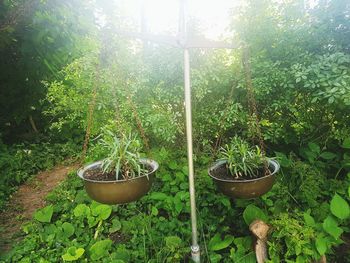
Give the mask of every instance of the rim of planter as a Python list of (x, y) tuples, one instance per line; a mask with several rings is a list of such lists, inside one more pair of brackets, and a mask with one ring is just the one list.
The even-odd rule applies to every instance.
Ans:
[(227, 182), (234, 182), (241, 183), (257, 181), (262, 180), (275, 174), (279, 171), (280, 167), (280, 165), (276, 160), (272, 159), (268, 159), (269, 169), (272, 165), (273, 169), (273, 172), (268, 175), (266, 175), (262, 177), (257, 178), (240, 180), (238, 179), (224, 179), (218, 178), (214, 176), (211, 174), (214, 169), (226, 163), (228, 162), (226, 160), (222, 160), (218, 161), (208, 168), (208, 172), (209, 176), (218, 181)]
[(149, 172), (137, 177), (129, 179), (117, 180), (105, 181), (95, 180), (89, 179), (84, 177), (84, 173), (88, 170), (97, 166), (100, 166), (102, 163), (102, 161), (97, 161), (82, 167), (77, 171), (78, 176), (85, 181), (96, 183), (111, 183), (126, 182), (138, 179), (145, 177), (147, 177), (152, 174), (159, 168), (159, 164), (155, 161), (151, 159), (145, 158), (141, 158), (140, 161), (143, 164), (150, 165), (148, 166), (152, 167), (152, 171)]

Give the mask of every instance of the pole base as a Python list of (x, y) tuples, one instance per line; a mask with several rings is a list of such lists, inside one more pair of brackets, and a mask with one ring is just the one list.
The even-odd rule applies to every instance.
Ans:
[(191, 246), (191, 255), (193, 262), (198, 263), (200, 263), (200, 248), (197, 244), (196, 246)]

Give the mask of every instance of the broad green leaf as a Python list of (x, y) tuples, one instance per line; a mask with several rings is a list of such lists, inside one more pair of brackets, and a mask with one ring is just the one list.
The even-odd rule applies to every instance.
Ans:
[(233, 236), (229, 235), (225, 236), (225, 237), (222, 241), (219, 233), (217, 233), (209, 242), (208, 246), (211, 251), (216, 251), (221, 250), (226, 248), (233, 242), (234, 238)]
[(306, 149), (303, 152), (305, 157), (307, 158), (310, 163), (313, 163), (317, 157), (317, 156), (316, 152)]
[(74, 261), (78, 260), (84, 253), (86, 251), (82, 248), (75, 249), (77, 248), (73, 246), (73, 247), (68, 248), (67, 252), (63, 255), (62, 254), (62, 259), (65, 261)]
[[(298, 255), (295, 261), (295, 263), (303, 263), (307, 262), (307, 260), (305, 256), (303, 255)], [(290, 263), (289, 261), (288, 263)]]
[(170, 161), (168, 164), (169, 168), (173, 170), (176, 170), (178, 167), (176, 162), (174, 161)]
[(131, 252), (124, 247), (122, 246), (117, 246), (115, 250), (114, 248), (113, 251), (111, 254), (111, 258), (114, 258), (112, 259), (117, 260), (116, 263), (119, 260), (125, 263), (127, 263), (132, 262), (130, 258)]
[(75, 231), (74, 227), (71, 223), (67, 222), (66, 222), (62, 224), (62, 228), (64, 236), (64, 237), (68, 238), (73, 235)]
[(109, 253), (109, 249), (110, 249), (113, 242), (112, 241), (112, 240), (107, 239), (105, 240), (98, 241), (94, 244), (93, 244), (89, 250), (91, 255), (91, 259), (96, 260), (100, 259), (103, 257), (108, 255)]
[(336, 221), (333, 217), (329, 216), (324, 220), (324, 221), (322, 225), (323, 229), (329, 234), (335, 238), (337, 240), (339, 237), (343, 232), (343, 231), (338, 225)]
[(76, 217), (86, 217), (90, 215), (90, 209), (87, 205), (83, 204), (80, 204), (76, 206), (73, 212)]
[(174, 198), (174, 200), (175, 208), (176, 212), (180, 213), (182, 210), (184, 206), (181, 200), (176, 198)]
[(259, 219), (266, 222), (267, 220), (268, 222), (268, 218), (264, 212), (259, 208), (252, 204), (251, 204), (247, 206), (243, 213), (243, 218), (247, 225), (249, 225), (255, 220)]
[(310, 226), (314, 226), (315, 225), (315, 221), (312, 216), (308, 213), (304, 213), (303, 216), (304, 216), (304, 220), (306, 224), (306, 225)]
[(350, 214), (350, 209), (348, 204), (342, 197), (337, 194), (335, 194), (331, 201), (330, 205), (330, 209), (333, 215), (334, 215), (340, 219), (343, 219), (341, 220), (348, 218)]
[(88, 224), (90, 228), (91, 228), (97, 225), (99, 221), (100, 220), (96, 217), (92, 216), (88, 216), (87, 218), (88, 220)]
[(39, 262), (37, 263), (51, 263), (51, 262), (43, 258), (40, 258)]
[(98, 219), (99, 220), (106, 220), (111, 214), (112, 210), (111, 206), (103, 204), (100, 204), (96, 206), (91, 208), (92, 215), (96, 216)]
[(216, 243), (220, 242), (221, 240), (220, 234), (218, 233), (216, 233), (209, 241), (208, 246), (210, 250), (212, 246)]
[(35, 212), (34, 217), (37, 221), (45, 223), (49, 223), (51, 220), (53, 213), (53, 207), (54, 206), (50, 205), (45, 207), (41, 209), (40, 209)]
[(342, 146), (343, 148), (350, 149), (350, 138), (347, 138), (343, 141)]
[(244, 237), (235, 238), (234, 243), (237, 247), (237, 252), (242, 253), (249, 251), (250, 251), (251, 243), (252, 245), (252, 240), (251, 236), (248, 236)]
[(309, 144), (308, 142), (308, 146), (311, 151), (312, 149), (312, 152), (314, 152), (318, 154), (319, 152), (320, 154), (320, 149), (319, 145), (318, 145), (314, 143), (310, 142)]
[(221, 198), (220, 201), (224, 206), (230, 209), (231, 208), (231, 204), (229, 199), (227, 198)]
[(157, 208), (153, 206), (152, 205), (151, 213), (152, 215), (157, 216), (159, 212)]
[(330, 160), (335, 158), (337, 155), (331, 152), (325, 152), (321, 153), (320, 157), (326, 160)]
[(45, 228), (45, 231), (43, 235), (42, 236), (42, 237), (44, 241), (49, 243), (52, 242), (53, 242), (54, 238), (55, 240), (56, 232), (52, 232), (51, 228), (50, 230)]
[(165, 193), (159, 192), (153, 192), (152, 194), (151, 192), (150, 198), (154, 200), (158, 200), (162, 201), (168, 198), (168, 197)]
[(282, 167), (290, 167), (292, 164), (292, 162), (284, 153), (280, 152), (275, 152), (277, 159)]
[(350, 198), (350, 185), (348, 188), (348, 195)]
[(109, 233), (113, 233), (118, 231), (120, 230), (122, 226), (121, 227), (121, 222), (117, 219), (113, 219), (112, 221), (112, 225), (109, 230)]
[(167, 236), (169, 237), (165, 237), (165, 242), (167, 247), (172, 248), (177, 248), (181, 246), (182, 240), (177, 236)]
[(222, 257), (220, 254), (212, 253), (211, 253), (209, 257), (210, 257), (210, 262), (212, 263), (216, 263), (221, 262), (219, 261), (223, 258)]
[(249, 263), (256, 263), (256, 259), (254, 251), (252, 251), (252, 238), (249, 236), (245, 237), (240, 237), (235, 239), (234, 242), (237, 248), (235, 252), (232, 248), (230, 252), (230, 257), (232, 260), (232, 262)]
[(327, 250), (327, 241), (326, 239), (322, 237), (318, 237), (316, 240), (316, 248), (320, 255), (324, 255)]

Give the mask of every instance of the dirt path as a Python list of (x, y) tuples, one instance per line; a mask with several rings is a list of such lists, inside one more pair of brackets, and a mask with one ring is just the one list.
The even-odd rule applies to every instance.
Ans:
[(13, 195), (4, 211), (0, 216), (0, 254), (1, 254), (9, 250), (13, 244), (21, 238), (20, 228), (23, 223), (31, 219), (36, 209), (43, 207), (46, 205), (45, 199), (46, 195), (62, 182), (70, 171), (77, 169), (78, 165), (77, 164), (65, 166), (61, 165), (57, 166), (51, 170), (42, 172), (29, 181), (19, 187), (18, 191)]

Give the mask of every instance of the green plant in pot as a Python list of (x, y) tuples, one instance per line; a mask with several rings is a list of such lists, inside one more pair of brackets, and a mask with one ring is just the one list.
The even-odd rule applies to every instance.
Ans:
[(275, 175), (278, 171), (280, 166), (277, 161), (267, 158), (258, 146), (250, 146), (247, 142), (236, 136), (231, 141), (231, 143), (226, 145), (220, 149), (220, 159), (213, 165), (209, 168), (208, 173), (216, 183), (222, 192), (229, 197), (246, 199), (258, 197), (269, 191), (274, 183)]
[(155, 172), (158, 168), (158, 163), (153, 160), (140, 157), (141, 145), (135, 136), (129, 135), (116, 136), (113, 132), (107, 131), (99, 144), (106, 150), (106, 156), (103, 160), (92, 163), (78, 170), (78, 176), (84, 180), (85, 188), (88, 194), (92, 199), (101, 203), (110, 204), (119, 204), (131, 202), (140, 198), (148, 192), (151, 188)]

